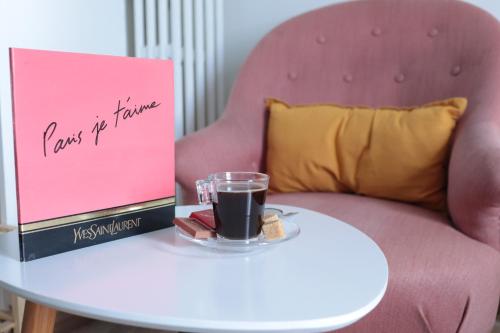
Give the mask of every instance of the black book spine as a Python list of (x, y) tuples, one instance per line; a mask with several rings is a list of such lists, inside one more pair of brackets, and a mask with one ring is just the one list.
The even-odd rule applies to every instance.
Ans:
[(19, 232), (21, 261), (28, 261), (60, 253), (78, 249), (157, 230), (172, 226), (175, 215), (175, 204), (172, 204), (138, 211), (127, 212), (115, 215), (98, 218), (90, 220), (72, 223), (25, 232)]

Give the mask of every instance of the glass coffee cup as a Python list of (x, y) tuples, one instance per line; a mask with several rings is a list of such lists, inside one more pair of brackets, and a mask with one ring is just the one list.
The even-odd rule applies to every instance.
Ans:
[(269, 176), (263, 173), (249, 172), (222, 172), (209, 175), (208, 179), (195, 181), (198, 195), (198, 200), (200, 204), (212, 204), (215, 220), (216, 232), (218, 236), (226, 239), (237, 240), (250, 240), (258, 237), (262, 229), (262, 223), (261, 219), (264, 213), (264, 208), (269, 180)]

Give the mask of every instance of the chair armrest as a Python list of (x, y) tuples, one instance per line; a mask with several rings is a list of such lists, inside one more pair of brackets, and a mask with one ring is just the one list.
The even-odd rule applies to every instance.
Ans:
[(196, 197), (194, 182), (198, 179), (205, 179), (211, 173), (223, 171), (259, 171), (262, 164), (262, 140), (249, 133), (248, 126), (234, 117), (224, 117), (208, 127), (178, 140), (175, 147), (176, 165), (176, 180), (181, 186), (183, 191), (182, 196), (183, 203), (195, 203)]
[(470, 124), (458, 131), (453, 148), (449, 169), (448, 202), (449, 210), (455, 225), (463, 232), (473, 238), (490, 245), (500, 251), (500, 127), (498, 121), (483, 121)]

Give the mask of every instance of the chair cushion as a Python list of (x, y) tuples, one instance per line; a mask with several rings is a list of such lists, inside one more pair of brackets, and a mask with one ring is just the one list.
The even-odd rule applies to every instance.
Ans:
[(445, 210), (446, 204), (446, 180), (447, 158), (449, 154), (450, 139), (457, 120), (465, 110), (467, 101), (463, 98), (455, 98), (410, 108), (378, 108), (342, 106), (331, 104), (314, 104), (290, 106), (283, 102), (270, 99), (268, 103), (270, 111), (267, 146), (267, 172), (270, 176), (270, 189), (279, 192), (351, 192), (377, 197), (416, 203), (429, 208)]
[(500, 253), (492, 248), (468, 237), (453, 228), (445, 217), (438, 213), (412, 205), (355, 195), (336, 193), (284, 193), (269, 195), (267, 202), (299, 206), (310, 209), (335, 217), (356, 227), (371, 237), (382, 249), (388, 261), (389, 267), (389, 280), (387, 292), (380, 304), (369, 314), (359, 322), (345, 329), (346, 332), (489, 332), (493, 326), (500, 296)]

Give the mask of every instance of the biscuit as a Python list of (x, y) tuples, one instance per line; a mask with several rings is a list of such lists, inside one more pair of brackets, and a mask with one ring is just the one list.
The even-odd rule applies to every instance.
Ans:
[(269, 214), (264, 214), (262, 217), (262, 221), (264, 224), (276, 221), (279, 221), (279, 218), (277, 214), (271, 213), (267, 213)]
[(262, 226), (262, 230), (264, 235), (267, 240), (273, 240), (282, 238), (285, 236), (285, 232), (283, 226), (283, 224), (281, 220), (277, 219), (278, 220), (271, 221), (263, 224)]

